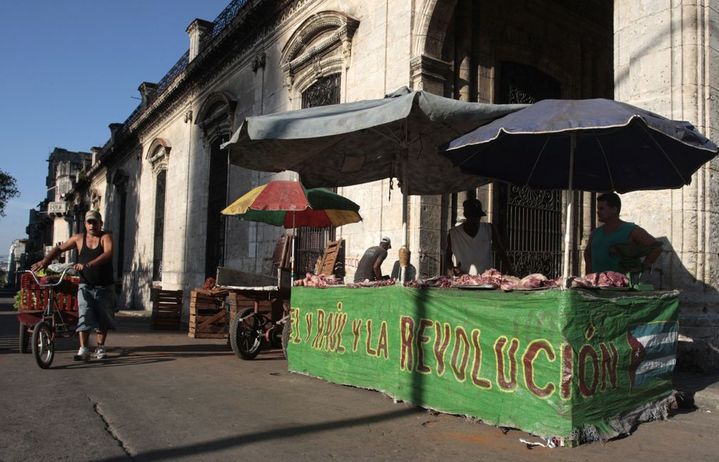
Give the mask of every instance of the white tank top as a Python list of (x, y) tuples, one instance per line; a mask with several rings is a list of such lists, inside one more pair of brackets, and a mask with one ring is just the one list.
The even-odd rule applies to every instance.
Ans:
[(477, 234), (473, 237), (466, 233), (461, 224), (450, 229), (449, 234), (451, 242), (452, 256), (454, 265), (461, 265), (462, 270), (471, 275), (476, 275), (480, 274), (493, 266), (492, 247), (492, 228), (490, 223), (480, 223)]

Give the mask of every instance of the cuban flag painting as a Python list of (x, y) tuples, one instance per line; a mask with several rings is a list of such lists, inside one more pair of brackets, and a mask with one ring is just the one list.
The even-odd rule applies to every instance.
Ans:
[(672, 321), (670, 322), (655, 322), (630, 326), (627, 333), (627, 337), (631, 350), (631, 359), (629, 371), (630, 384), (632, 388), (639, 388), (655, 379), (671, 374), (676, 363), (676, 352), (678, 336), (678, 322)]

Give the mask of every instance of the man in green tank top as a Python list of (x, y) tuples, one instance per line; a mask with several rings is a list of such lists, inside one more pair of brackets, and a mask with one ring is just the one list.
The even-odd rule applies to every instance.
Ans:
[(661, 254), (661, 246), (658, 241), (642, 228), (633, 223), (622, 221), (619, 217), (621, 209), (621, 201), (618, 195), (614, 193), (606, 193), (598, 196), (596, 200), (597, 204), (597, 219), (604, 224), (593, 230), (584, 253), (584, 257), (586, 268), (586, 273), (597, 273), (607, 271), (626, 272), (629, 271), (621, 266), (622, 256), (617, 250), (618, 246), (624, 246), (631, 243), (639, 248), (649, 249), (642, 263), (642, 270), (650, 269)]

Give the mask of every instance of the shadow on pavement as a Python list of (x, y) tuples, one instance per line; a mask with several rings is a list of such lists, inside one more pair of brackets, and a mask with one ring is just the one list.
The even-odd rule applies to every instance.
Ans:
[(129, 366), (172, 361), (181, 358), (195, 358), (213, 356), (228, 356), (234, 354), (223, 344), (181, 344), (179, 345), (149, 345), (125, 347), (107, 347), (107, 358), (100, 360), (92, 360), (85, 362), (76, 362), (55, 367), (53, 369), (77, 369), (103, 367)]
[(101, 368), (116, 367), (120, 366), (125, 367), (174, 361), (176, 359), (169, 357), (141, 356), (135, 357), (109, 356), (105, 359), (101, 360), (92, 360), (85, 362), (73, 362), (57, 366), (53, 365), (50, 369), (65, 370), (70, 370), (94, 368)]
[(204, 356), (233, 355), (232, 351), (224, 344), (204, 344), (206, 343), (196, 344), (157, 345), (127, 346), (126, 347), (110, 348), (109, 351), (118, 351), (122, 356), (150, 353), (159, 353), (179, 357), (197, 357)]
[(719, 407), (719, 373), (712, 373), (712, 374), (688, 372), (675, 370), (673, 378), (674, 389), (677, 390), (677, 403), (680, 409), (689, 410), (694, 410), (698, 408), (715, 407)]
[[(390, 420), (425, 411), (416, 407), (407, 407), (400, 410), (358, 418), (346, 419), (301, 426), (280, 427), (269, 430), (222, 438), (209, 442), (187, 445), (173, 448), (153, 450), (131, 455), (133, 460), (168, 460), (195, 455), (208, 454), (258, 442), (279, 439), (285, 439), (336, 430), (340, 428), (352, 428)], [(113, 457), (99, 460), (102, 462), (115, 462), (126, 461), (128, 457)]]

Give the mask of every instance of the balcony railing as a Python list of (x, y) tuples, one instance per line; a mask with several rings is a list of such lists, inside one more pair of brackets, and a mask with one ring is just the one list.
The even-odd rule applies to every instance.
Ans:
[[(224, 10), (217, 16), (213, 22), (211, 40), (214, 40), (225, 28), (229, 26), (243, 7), (247, 4), (249, 0), (232, 0)], [(158, 83), (158, 87), (155, 93), (155, 97), (161, 95), (175, 80), (179, 76), (185, 71), (189, 63), (189, 51), (184, 53), (174, 65), (163, 77)], [(139, 104), (125, 121), (124, 124), (127, 126), (138, 118), (145, 108)]]

